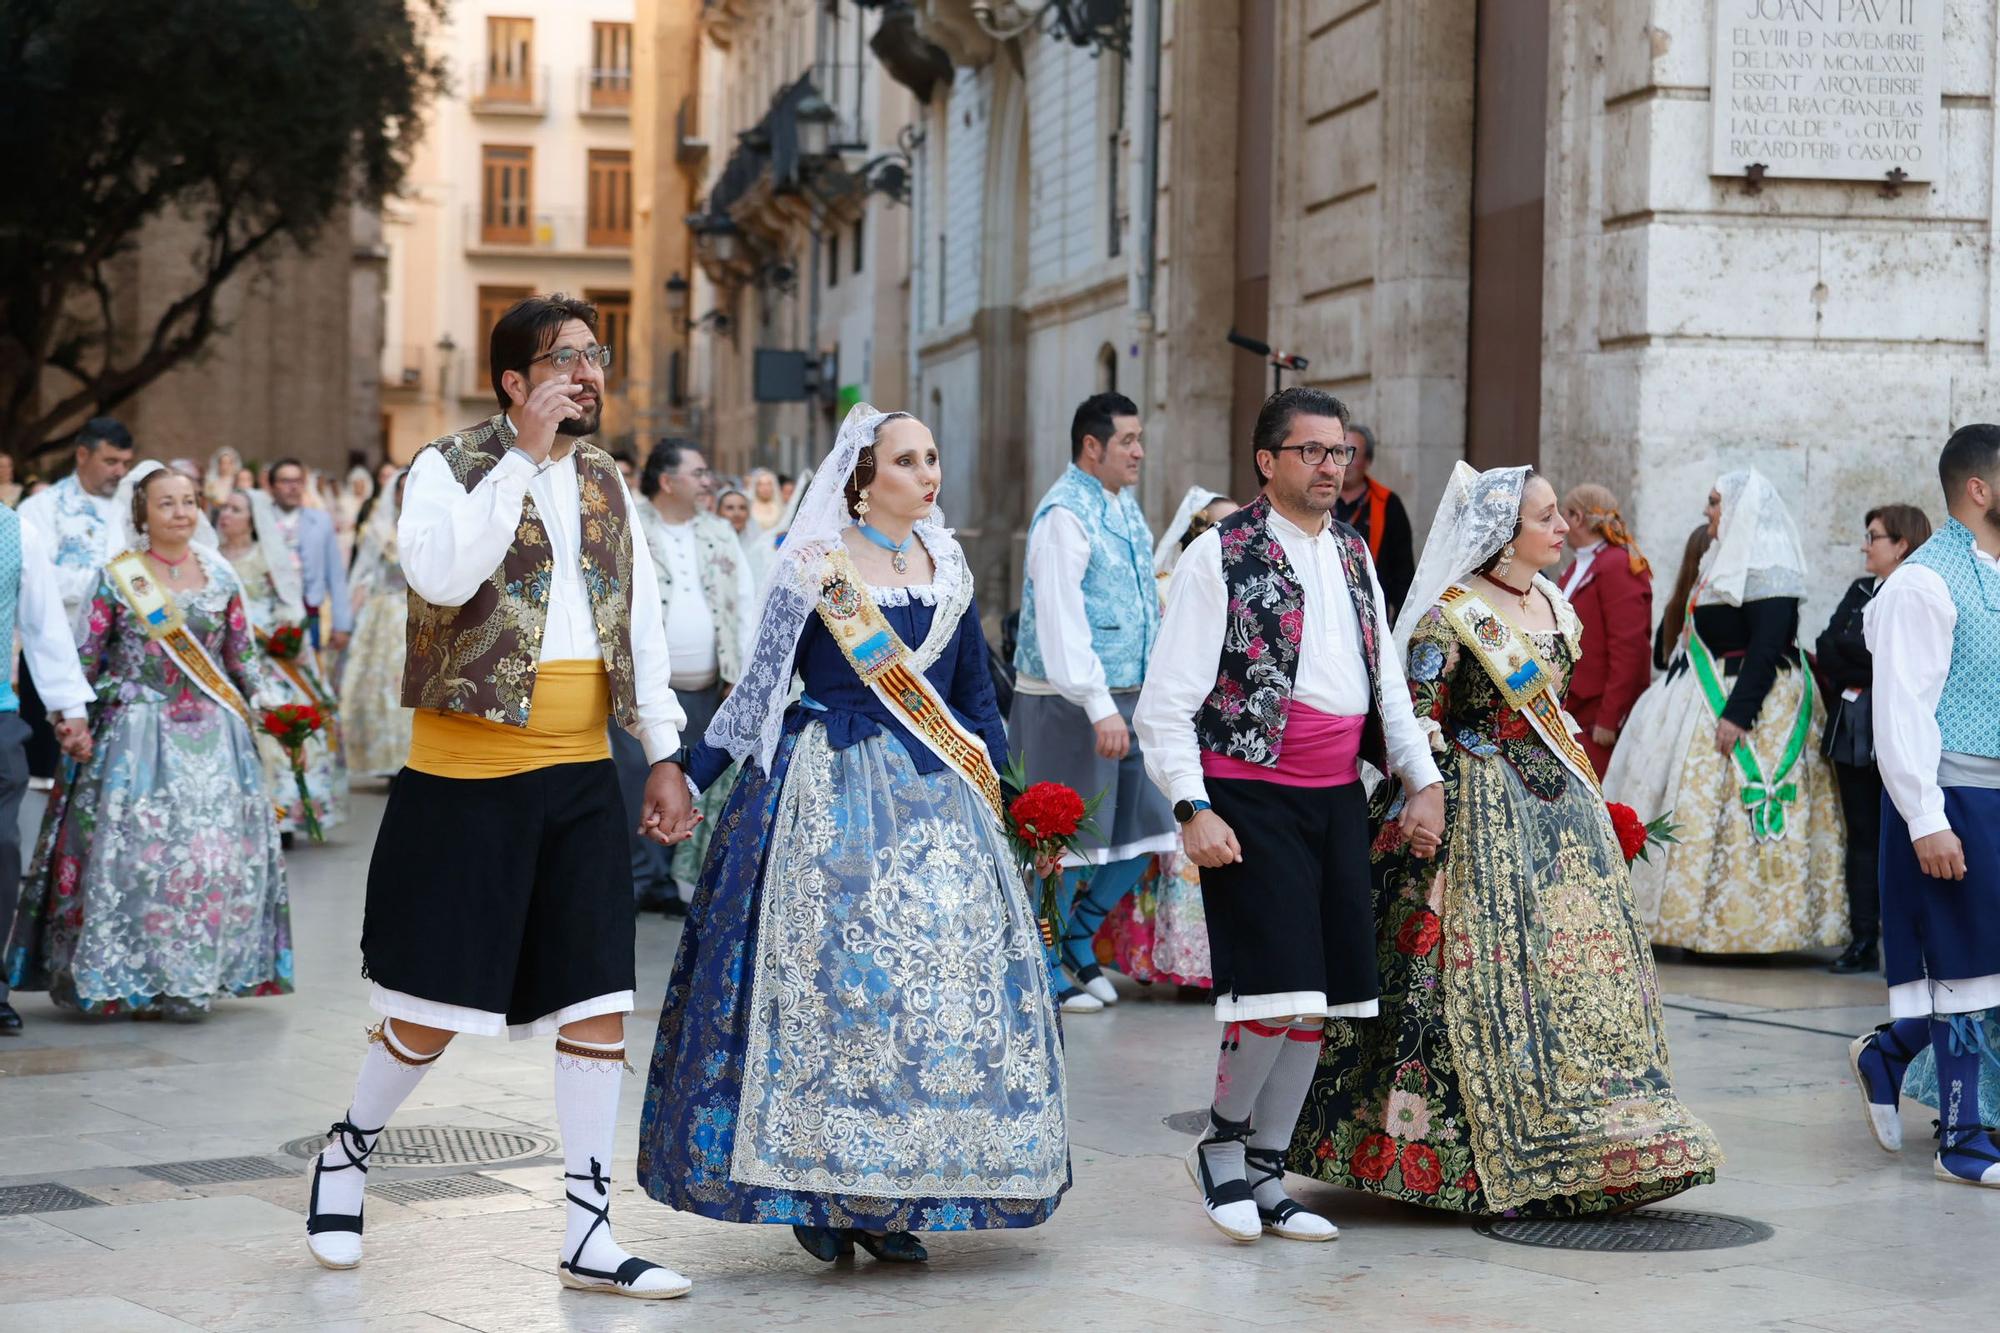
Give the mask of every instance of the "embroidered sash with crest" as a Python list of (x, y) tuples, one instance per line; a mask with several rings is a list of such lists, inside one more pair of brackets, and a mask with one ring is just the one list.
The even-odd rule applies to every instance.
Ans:
[(1460, 585), (1452, 585), (1439, 598), (1443, 615), (1464, 647), (1475, 655), (1508, 706), (1520, 712), (1561, 762), (1593, 791), (1601, 790), (1594, 767), (1572, 730), (1555, 696), (1556, 676), (1535, 650), (1529, 639), (1473, 592)]
[(819, 616), (859, 677), (928, 749), (970, 785), (1004, 826), (1005, 818), (999, 778), (983, 741), (959, 723), (926, 677), (910, 665), (911, 652), (875, 604), (845, 551), (837, 548), (824, 558), (820, 570)]
[(138, 552), (127, 550), (114, 557), (105, 567), (113, 585), (148, 636), (213, 701), (235, 713), (255, 733), (258, 728), (250, 705), (186, 625), (184, 614)]

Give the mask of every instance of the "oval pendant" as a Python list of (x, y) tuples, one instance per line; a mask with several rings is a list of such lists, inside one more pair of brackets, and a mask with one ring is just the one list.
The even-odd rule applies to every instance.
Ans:
[(898, 551), (892, 555), (892, 565), (898, 573), (908, 573), (908, 564), (906, 558), (902, 552)]

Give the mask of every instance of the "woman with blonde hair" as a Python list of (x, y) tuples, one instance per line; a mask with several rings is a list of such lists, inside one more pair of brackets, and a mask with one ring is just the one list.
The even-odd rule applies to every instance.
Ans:
[(1653, 607), (1650, 565), (1637, 548), (1619, 510), (1616, 497), (1604, 486), (1586, 483), (1570, 489), (1561, 506), (1569, 529), (1566, 540), (1575, 557), (1559, 582), (1583, 626), (1582, 653), (1571, 674), (1564, 704), (1580, 728), (1581, 742), (1600, 778), (1608, 767), (1617, 736), (1634, 704), (1650, 685), (1650, 637)]

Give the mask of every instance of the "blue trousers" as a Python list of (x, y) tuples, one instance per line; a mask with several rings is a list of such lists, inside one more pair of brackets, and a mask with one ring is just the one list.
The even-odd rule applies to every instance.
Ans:
[(1141, 880), (1153, 858), (1149, 853), (1099, 867), (1076, 867), (1065, 872), (1057, 904), (1057, 920), (1066, 924), (1058, 944), (1047, 949), (1048, 966), (1059, 991), (1065, 989), (1060, 980), (1060, 966), (1065, 960), (1081, 980), (1096, 975), (1098, 967), (1092, 945), (1097, 929)]

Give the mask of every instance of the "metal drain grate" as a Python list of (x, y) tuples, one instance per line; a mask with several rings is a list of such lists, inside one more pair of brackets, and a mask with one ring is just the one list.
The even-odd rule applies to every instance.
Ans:
[(135, 1168), (139, 1174), (172, 1184), (190, 1186), (282, 1178), (297, 1175), (297, 1168), (262, 1156), (252, 1156), (152, 1164)]
[(1774, 1229), (1763, 1223), (1739, 1217), (1678, 1210), (1645, 1209), (1610, 1217), (1558, 1219), (1486, 1219), (1475, 1224), (1475, 1230), (1495, 1240), (1543, 1248), (1601, 1252), (1674, 1252), (1733, 1248), (1758, 1243), (1771, 1238)]
[(0, 1216), (65, 1211), (102, 1206), (104, 1202), (68, 1187), (48, 1181), (24, 1185), (0, 1187)]
[[(448, 1126), (389, 1126), (378, 1139), (369, 1165), (399, 1167), (446, 1166), (479, 1166), (517, 1161), (552, 1154), (558, 1149), (555, 1141), (547, 1136), (518, 1131)], [(311, 1158), (327, 1144), (325, 1135), (315, 1135), (285, 1143), (281, 1151), (298, 1158)]]
[(1207, 1132), (1209, 1125), (1209, 1113), (1206, 1108), (1170, 1114), (1162, 1119), (1165, 1127), (1180, 1133), (1199, 1136)]
[(476, 1174), (465, 1174), (389, 1183), (376, 1188), (370, 1193), (400, 1203), (411, 1203), (453, 1199), (482, 1197), (523, 1192), (510, 1185)]

